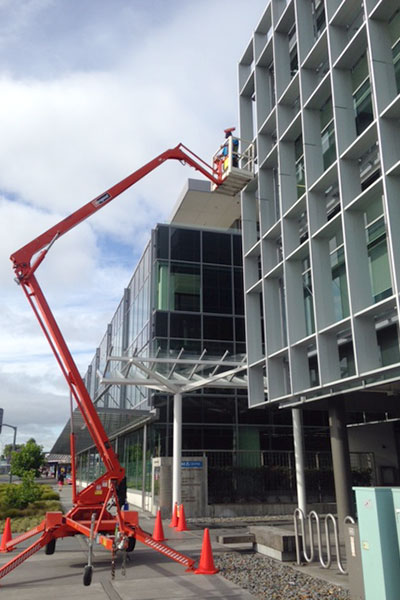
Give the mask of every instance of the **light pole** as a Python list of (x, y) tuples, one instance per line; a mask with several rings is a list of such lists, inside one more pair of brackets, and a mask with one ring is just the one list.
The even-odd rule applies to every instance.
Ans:
[[(15, 451), (16, 447), (16, 443), (17, 427), (3, 423), (2, 424), (3, 428), (5, 426), (13, 429), (14, 431), (13, 442), (12, 451)], [(12, 478), (11, 467), (10, 465), (9, 483), (12, 483)]]

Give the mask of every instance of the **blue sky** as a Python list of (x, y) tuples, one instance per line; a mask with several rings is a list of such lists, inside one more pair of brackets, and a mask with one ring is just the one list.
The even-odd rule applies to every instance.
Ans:
[[(0, 161), (0, 381), (5, 422), (18, 427), (18, 441), (23, 442), (32, 436), (49, 450), (68, 417), (69, 401), (65, 384), (22, 293), (14, 283), (9, 254), (155, 156), (180, 142), (208, 161), (219, 144), (225, 127), (237, 125), (237, 64), (266, 5), (266, 0), (141, 0), (0, 0), (0, 95), (2, 99)], [(187, 178), (197, 176), (193, 170), (169, 162), (55, 244), (37, 274), (82, 373), (86, 370), (154, 225), (167, 219)], [(0, 445), (11, 441), (12, 430), (3, 429)]]

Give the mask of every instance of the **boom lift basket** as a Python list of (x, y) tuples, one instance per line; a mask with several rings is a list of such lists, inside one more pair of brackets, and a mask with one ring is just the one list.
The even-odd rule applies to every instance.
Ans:
[(217, 184), (213, 183), (210, 190), (233, 197), (243, 190), (247, 183), (253, 179), (254, 175), (254, 144), (245, 140), (229, 135), (214, 155), (212, 161), (213, 169), (218, 179), (221, 183)]

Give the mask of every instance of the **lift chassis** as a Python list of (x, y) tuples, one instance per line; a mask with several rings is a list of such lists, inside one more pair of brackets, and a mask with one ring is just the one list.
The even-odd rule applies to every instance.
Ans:
[[(101, 544), (112, 553), (113, 560), (116, 550), (132, 551), (137, 540), (183, 565), (189, 570), (194, 570), (194, 560), (155, 540), (139, 526), (137, 511), (122, 511), (118, 501), (117, 488), (125, 476), (125, 471), (119, 462), (72, 356), (36, 278), (35, 272), (56, 240), (106, 205), (145, 176), (168, 160), (177, 160), (194, 168), (210, 180), (216, 190), (228, 176), (219, 172), (214, 163), (212, 167), (180, 143), (174, 148), (167, 150), (24, 246), (11, 255), (17, 282), (22, 289), (52, 350), (69, 387), (71, 396), (78, 406), (105, 468), (105, 472), (83, 490), (77, 493), (74, 450), (75, 441), (73, 432), (71, 438), (72, 472), (72, 495), (73, 507), (65, 515), (59, 512), (48, 512), (41, 524), (29, 531), (10, 540), (6, 545), (6, 551), (12, 551), (22, 542), (39, 535), (38, 539), (0, 568), (0, 579), (6, 575), (44, 546), (48, 555), (54, 553), (56, 539), (81, 534), (89, 539), (89, 560), (84, 572), (84, 584), (89, 585), (92, 577), (91, 550), (94, 542)], [(116, 514), (112, 514), (107, 507), (112, 502), (115, 506)], [(244, 180), (243, 187), (251, 177)]]

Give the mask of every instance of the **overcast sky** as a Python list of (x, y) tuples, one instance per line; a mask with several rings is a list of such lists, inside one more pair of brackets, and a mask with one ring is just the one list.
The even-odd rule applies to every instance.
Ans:
[[(0, 229), (0, 407), (4, 407), (4, 422), (18, 427), (17, 443), (33, 437), (49, 451), (69, 415), (68, 389), (21, 290), (15, 285), (8, 255), (155, 156), (181, 141), (208, 162), (223, 137), (223, 129), (237, 124), (237, 65), (268, 0), (0, 0)], [(193, 170), (171, 162), (160, 168), (86, 222), (58, 241), (36, 273), (83, 375), (114, 312), (154, 224), (166, 220), (187, 178), (197, 176)], [(12, 429), (4, 428), (0, 438), (0, 446), (12, 441)]]

